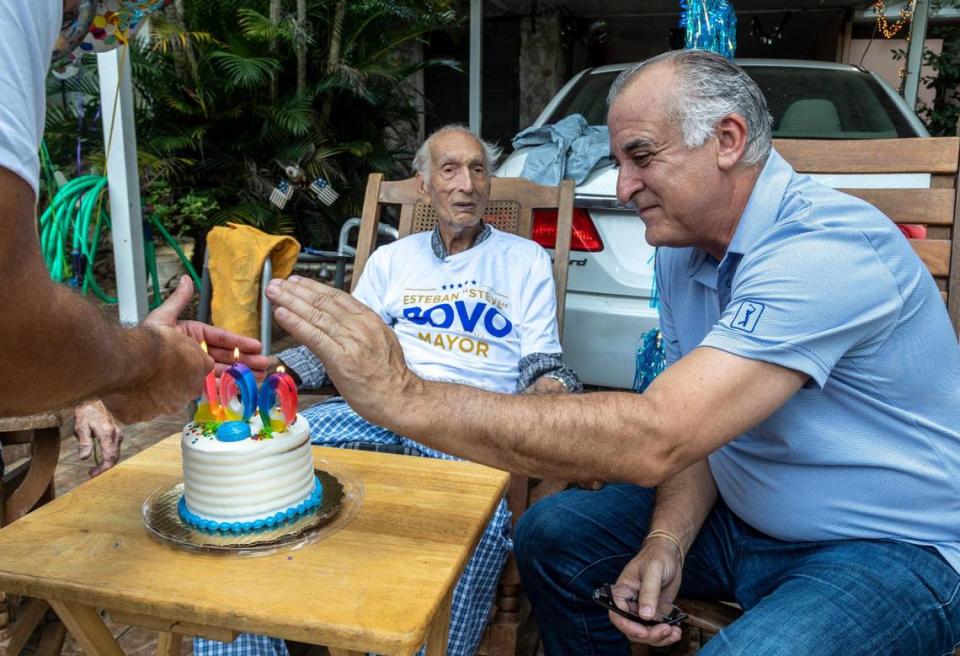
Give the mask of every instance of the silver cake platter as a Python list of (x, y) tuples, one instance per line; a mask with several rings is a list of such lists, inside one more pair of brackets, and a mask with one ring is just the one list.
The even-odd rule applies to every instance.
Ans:
[(298, 519), (278, 527), (245, 534), (214, 533), (197, 530), (183, 522), (178, 511), (178, 504), (183, 494), (183, 482), (168, 488), (161, 488), (151, 493), (142, 505), (142, 516), (147, 531), (159, 541), (187, 551), (238, 556), (251, 556), (268, 555), (281, 550), (294, 550), (320, 540), (346, 525), (359, 509), (363, 494), (363, 486), (360, 477), (324, 461), (314, 471), (323, 486), (323, 500), (319, 506)]

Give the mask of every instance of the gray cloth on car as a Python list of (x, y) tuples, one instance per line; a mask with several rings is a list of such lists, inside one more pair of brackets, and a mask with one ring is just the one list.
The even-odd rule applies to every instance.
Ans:
[(521, 176), (539, 184), (556, 186), (564, 178), (572, 179), (578, 184), (585, 180), (593, 169), (610, 160), (609, 134), (606, 126), (591, 126), (581, 114), (573, 114), (554, 124), (528, 128), (517, 134), (512, 140), (513, 148), (533, 147), (525, 161)]

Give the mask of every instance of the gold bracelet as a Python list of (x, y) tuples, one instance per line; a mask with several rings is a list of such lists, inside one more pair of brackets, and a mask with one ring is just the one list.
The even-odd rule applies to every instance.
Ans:
[(665, 530), (658, 529), (649, 532), (644, 541), (645, 541), (651, 538), (663, 538), (673, 543), (678, 549), (680, 556), (680, 570), (682, 571), (685, 555), (683, 547), (679, 539), (671, 533)]

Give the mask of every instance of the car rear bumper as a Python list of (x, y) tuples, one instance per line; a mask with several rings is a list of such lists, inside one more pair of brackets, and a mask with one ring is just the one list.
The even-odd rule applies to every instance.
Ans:
[(584, 384), (631, 389), (635, 371), (636, 344), (644, 332), (658, 325), (658, 311), (650, 307), (648, 298), (607, 295), (587, 294), (570, 291), (566, 297), (563, 346), (565, 362), (575, 370)]

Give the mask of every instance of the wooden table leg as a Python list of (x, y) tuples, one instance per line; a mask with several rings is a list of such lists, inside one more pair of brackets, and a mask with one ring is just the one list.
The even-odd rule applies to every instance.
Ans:
[(28, 641), (32, 633), (42, 620), (49, 606), (46, 601), (34, 598), (27, 598), (19, 609), (17, 620), (11, 624), (5, 645), (0, 641), (0, 652), (7, 656), (18, 656)]
[(427, 635), (426, 652), (426, 656), (445, 656), (447, 647), (452, 601), (452, 590), (444, 600), (441, 605), (429, 628)]
[(87, 656), (123, 656), (123, 652), (95, 609), (78, 604), (51, 600), (50, 605), (66, 626), (69, 632), (81, 646)]
[(157, 656), (180, 656), (182, 647), (183, 635), (175, 633), (160, 631), (158, 633)]

